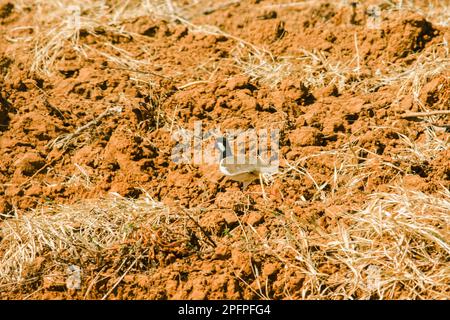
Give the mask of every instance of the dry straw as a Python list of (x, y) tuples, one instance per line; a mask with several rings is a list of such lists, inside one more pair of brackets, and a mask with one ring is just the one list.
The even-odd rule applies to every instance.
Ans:
[(3, 221), (1, 227), (0, 258), (0, 289), (8, 284), (15, 285), (22, 281), (24, 268), (32, 263), (36, 258), (50, 253), (50, 258), (57, 262), (59, 255), (64, 254), (75, 259), (85, 254), (94, 256), (114, 246), (125, 243), (137, 229), (149, 226), (156, 226), (168, 223), (172, 218), (171, 213), (163, 206), (149, 197), (138, 200), (129, 200), (116, 195), (109, 199), (93, 201), (87, 201), (73, 206), (65, 205), (43, 208)]

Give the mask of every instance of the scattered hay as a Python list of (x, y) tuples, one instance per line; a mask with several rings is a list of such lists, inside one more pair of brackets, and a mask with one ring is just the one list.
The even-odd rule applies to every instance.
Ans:
[(235, 50), (234, 57), (234, 62), (242, 71), (246, 75), (250, 77), (252, 81), (262, 84), (266, 84), (273, 88), (278, 85), (291, 74), (293, 70), (291, 62), (287, 59), (277, 59), (269, 51), (255, 50), (245, 50), (246, 48), (244, 44), (238, 43)]
[(55, 261), (63, 254), (75, 258), (86, 255), (107, 254), (106, 250), (118, 245), (123, 244), (140, 228), (156, 228), (161, 225), (169, 225), (176, 216), (172, 215), (163, 205), (148, 197), (137, 200), (127, 199), (116, 195), (110, 199), (84, 202), (76, 205), (65, 205), (43, 208), (3, 221), (1, 231), (0, 254), (0, 286), (20, 283), (23, 279), (24, 268), (33, 262), (36, 258), (50, 254)]
[[(293, 215), (285, 219), (280, 230), (273, 230), (266, 239), (261, 238), (253, 228), (253, 246), (278, 258), (288, 269), (299, 270), (305, 277), (301, 291), (301, 297), (308, 299), (448, 299), (450, 272), (447, 265), (450, 255), (450, 234), (448, 226), (450, 222), (450, 193), (446, 190), (435, 196), (396, 187), (389, 193), (377, 193), (370, 196), (370, 200), (364, 208), (349, 212), (334, 212), (338, 221), (333, 231), (326, 231), (317, 226), (310, 226)], [(297, 297), (299, 293), (290, 292)]]

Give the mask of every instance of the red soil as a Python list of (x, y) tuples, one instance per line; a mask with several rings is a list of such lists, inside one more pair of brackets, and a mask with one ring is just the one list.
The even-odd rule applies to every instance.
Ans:
[[(393, 182), (404, 178), (404, 186), (432, 193), (450, 185), (450, 166), (448, 150), (431, 161), (414, 164), (392, 159), (402, 148), (398, 132), (417, 142), (424, 139), (424, 123), (399, 117), (405, 112), (421, 110), (409, 94), (398, 95), (401, 83), (385, 84), (366, 92), (359, 85), (366, 82), (368, 87), (379, 68), (383, 73), (390, 66), (412, 66), (418, 57), (450, 35), (450, 30), (433, 24), (417, 14), (405, 12), (392, 13), (385, 18), (379, 31), (368, 29), (365, 23), (365, 7), (338, 7), (324, 4), (298, 8), (266, 9), (266, 1), (247, 1), (191, 19), (195, 25), (209, 24), (255, 45), (271, 51), (274, 56), (302, 56), (302, 49), (323, 53), (330, 62), (351, 61), (358, 50), (360, 70), (345, 80), (341, 89), (339, 83), (315, 87), (305, 84), (300, 73), (294, 72), (274, 86), (246, 75), (233, 62), (237, 42), (230, 37), (191, 31), (182, 24), (142, 17), (124, 22), (124, 28), (141, 36), (119, 36), (106, 30), (96, 30), (97, 38), (85, 32), (80, 34), (80, 43), (114, 54), (104, 43), (111, 43), (151, 62), (146, 68), (147, 74), (123, 70), (100, 54), (91, 51), (86, 60), (68, 47), (56, 60), (54, 74), (47, 76), (29, 72), (34, 53), (7, 39), (14, 27), (25, 25), (34, 12), (19, 14), (11, 3), (2, 1), (0, 7), (0, 213), (7, 214), (14, 209), (22, 212), (48, 204), (68, 204), (107, 196), (110, 191), (136, 199), (145, 190), (156, 200), (173, 207), (203, 208), (205, 213), (199, 219), (199, 224), (215, 239), (217, 247), (201, 254), (188, 246), (158, 247), (155, 257), (157, 268), (150, 273), (142, 271), (128, 274), (111, 297), (157, 299), (171, 298), (216, 299), (258, 298), (252, 265), (259, 268), (262, 279), (268, 281), (268, 297), (285, 298), (287, 288), (293, 298), (300, 298), (304, 275), (292, 269), (285, 270), (281, 262), (262, 252), (251, 254), (243, 248), (233, 248), (224, 232), (239, 227), (238, 217), (244, 224), (251, 225), (261, 234), (266, 234), (280, 222), (272, 212), (282, 215), (293, 213), (302, 219), (313, 219), (325, 230), (334, 227), (336, 222), (324, 203), (318, 196), (313, 182), (305, 175), (285, 177), (266, 187), (269, 203), (263, 200), (257, 182), (242, 194), (239, 183), (220, 179), (207, 168), (176, 164), (169, 159), (175, 144), (168, 129), (172, 123), (192, 130), (194, 121), (202, 120), (206, 130), (217, 127), (242, 129), (276, 127), (282, 130), (281, 153), (290, 162), (308, 155), (336, 149), (353, 139), (356, 146), (371, 151), (385, 161), (394, 162), (402, 172), (376, 165), (370, 177), (359, 182), (351, 197), (334, 200), (332, 205), (345, 210), (364, 203), (365, 196), (378, 191), (386, 191)], [(450, 82), (445, 74), (428, 80), (421, 90), (419, 100), (430, 110), (448, 109)], [(335, 157), (325, 156), (300, 162), (321, 186), (333, 174)], [(62, 135), (71, 133), (116, 104), (123, 107), (123, 112), (111, 114), (61, 148), (50, 143)], [(83, 298), (83, 293), (59, 290), (46, 285), (34, 298)], [(111, 287), (113, 276), (107, 277), (90, 292), (90, 298), (99, 298)], [(36, 289), (25, 285), (14, 292), (0, 293), (3, 298), (22, 297)], [(39, 273), (47, 262), (44, 257), (29, 267), (26, 278)], [(74, 176), (83, 177), (76, 165), (82, 167), (89, 177), (89, 183), (71, 180)], [(86, 263), (84, 272), (99, 272), (99, 265)], [(104, 261), (120, 261), (119, 252), (112, 252)], [(151, 85), (132, 80), (140, 76), (151, 80)], [(207, 80), (182, 88), (187, 82)], [(105, 276), (115, 265), (101, 271)], [(334, 273), (324, 265), (322, 272)], [(244, 279), (250, 286), (243, 286), (239, 279)], [(360, 154), (362, 161), (371, 155)]]

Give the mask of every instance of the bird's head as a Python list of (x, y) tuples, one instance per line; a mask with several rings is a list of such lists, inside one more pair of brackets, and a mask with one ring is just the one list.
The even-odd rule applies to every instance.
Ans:
[(220, 152), (220, 160), (221, 160), (228, 157), (233, 155), (232, 150), (227, 138), (222, 136), (216, 139), (215, 146)]

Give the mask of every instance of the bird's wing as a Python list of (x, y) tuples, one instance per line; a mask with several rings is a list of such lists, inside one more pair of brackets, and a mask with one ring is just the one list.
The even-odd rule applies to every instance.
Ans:
[(274, 173), (277, 171), (277, 167), (268, 165), (264, 163), (258, 158), (257, 163), (244, 163), (240, 164), (232, 162), (236, 160), (231, 158), (233, 157), (228, 157), (221, 160), (219, 165), (220, 171), (224, 174), (229, 176), (252, 172), (259, 173)]
[(221, 172), (226, 175), (230, 176), (257, 171), (259, 171), (259, 167), (258, 164), (239, 164), (233, 163), (227, 158), (225, 158), (221, 160), (220, 165), (219, 167)]

